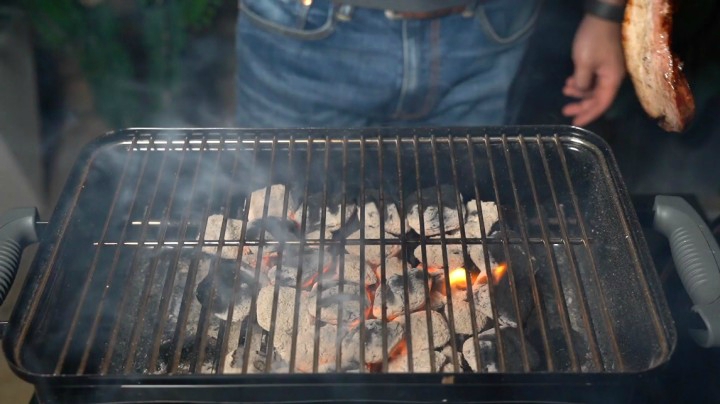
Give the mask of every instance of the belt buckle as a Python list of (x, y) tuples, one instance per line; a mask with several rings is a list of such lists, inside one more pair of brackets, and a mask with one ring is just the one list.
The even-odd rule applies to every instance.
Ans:
[(385, 9), (385, 17), (391, 20), (401, 20), (405, 18), (399, 13), (393, 10), (391, 10), (387, 9), (386, 11)]

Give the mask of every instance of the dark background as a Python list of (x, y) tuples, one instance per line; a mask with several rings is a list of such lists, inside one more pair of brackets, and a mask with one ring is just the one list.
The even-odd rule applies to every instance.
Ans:
[[(113, 128), (150, 126), (225, 127), (234, 126), (234, 32), (237, 10), (234, 0), (181, 1), (143, 0), (5, 0), (0, 8), (10, 6), (25, 12), (20, 19), (29, 36), (33, 60), (35, 88), (37, 98), (42, 195), (51, 207), (81, 146), (97, 136)], [(720, 80), (720, 3), (711, 0), (679, 1), (672, 40), (675, 50), (685, 62), (684, 68), (696, 99), (697, 115), (691, 127), (683, 134), (666, 133), (644, 114), (627, 79), (611, 109), (603, 118), (587, 127), (609, 141), (630, 192), (635, 195), (684, 194), (700, 208), (710, 222), (720, 215)], [(568, 124), (559, 111), (566, 101), (561, 92), (562, 85), (572, 71), (570, 52), (573, 36), (582, 16), (582, 0), (547, 0), (511, 96), (520, 124)], [(639, 402), (720, 402), (715, 382), (719, 364), (717, 352), (697, 349), (690, 343), (684, 330), (696, 319), (688, 315), (690, 305), (671, 266), (666, 243), (649, 233), (650, 243), (678, 324), (681, 342), (666, 372), (648, 382), (638, 393)], [(5, 17), (0, 19), (0, 30), (8, 27), (12, 21)]]

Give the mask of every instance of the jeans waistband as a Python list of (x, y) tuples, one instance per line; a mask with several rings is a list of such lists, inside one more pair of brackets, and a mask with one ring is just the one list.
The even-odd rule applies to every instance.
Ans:
[(337, 3), (364, 8), (370, 8), (384, 10), (391, 10), (397, 12), (420, 13), (427, 13), (459, 6), (471, 6), (480, 2), (476, 0), (334, 0)]

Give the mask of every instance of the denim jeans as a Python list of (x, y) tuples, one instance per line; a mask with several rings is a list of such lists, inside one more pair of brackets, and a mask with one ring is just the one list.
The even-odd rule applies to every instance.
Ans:
[(483, 0), (468, 12), (429, 20), (411, 20), (393, 19), (383, 11), (338, 5), (329, 0), (314, 0), (309, 8), (297, 0), (239, 0), (240, 11), (237, 32), (237, 124), (241, 127), (363, 127), (386, 126), (458, 126), (506, 124), (508, 91), (520, 64), (539, 9), (539, 0)]

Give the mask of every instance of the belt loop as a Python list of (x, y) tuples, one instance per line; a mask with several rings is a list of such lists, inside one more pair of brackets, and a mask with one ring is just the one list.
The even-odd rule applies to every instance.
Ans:
[(336, 12), (336, 16), (337, 20), (345, 22), (351, 21), (354, 9), (352, 5), (344, 4), (338, 4), (339, 6)]
[(461, 15), (466, 18), (470, 18), (474, 17), (475, 13), (481, 2), (480, 0), (476, 0), (469, 3), (469, 4), (466, 8)]

